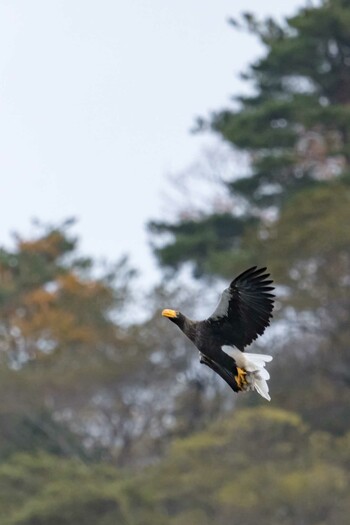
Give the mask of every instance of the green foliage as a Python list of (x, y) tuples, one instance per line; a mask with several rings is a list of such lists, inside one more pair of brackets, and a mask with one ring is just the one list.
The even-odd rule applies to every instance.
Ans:
[[(162, 265), (177, 267), (188, 260), (193, 263), (195, 275), (210, 274), (228, 275), (222, 258), (230, 262), (231, 268), (260, 255), (245, 245), (246, 251), (242, 246), (242, 239), (247, 234), (259, 239), (260, 231), (272, 209), (275, 214), (296, 194), (318, 185), (320, 181), (327, 181), (348, 170), (350, 158), (349, 145), (350, 122), (348, 105), (350, 94), (350, 5), (334, 0), (315, 6), (307, 6), (281, 24), (271, 19), (261, 22), (250, 14), (245, 14), (240, 22), (233, 22), (234, 27), (248, 30), (264, 44), (266, 51), (264, 56), (251, 65), (244, 77), (254, 88), (254, 95), (236, 97), (236, 107), (214, 113), (206, 124), (202, 119), (199, 127), (211, 129), (236, 149), (246, 152), (250, 157), (251, 172), (226, 183), (232, 193), (232, 216), (224, 219), (232, 234), (221, 235), (217, 230), (215, 243), (210, 236), (210, 216), (184, 223), (181, 218), (174, 224), (162, 225), (161, 230), (171, 234), (156, 251)], [(199, 246), (198, 235), (202, 228), (208, 230), (208, 238), (202, 236)], [(239, 220), (240, 230), (231, 226), (235, 219)], [(197, 250), (206, 257), (204, 263), (197, 255)], [(152, 231), (157, 234), (159, 230), (153, 225)], [(224, 245), (218, 248), (221, 240)]]
[[(213, 213), (189, 214), (174, 223), (151, 222), (155, 252), (162, 266), (176, 270), (189, 261), (197, 277), (222, 276), (228, 279), (248, 264), (267, 264), (279, 286), (275, 322), (266, 343), (275, 357), (271, 368), (271, 406), (250, 393), (236, 397), (206, 369), (197, 370), (192, 361), (197, 355), (159, 314), (160, 307), (173, 306), (189, 312), (196, 307), (191, 290), (170, 290), (167, 285), (158, 286), (143, 303), (136, 301), (129, 286), (134, 274), (124, 259), (112, 267), (96, 268), (92, 259), (78, 256), (78, 241), (70, 234), (71, 220), (59, 226), (40, 227), (33, 239), (16, 238), (14, 249), (0, 249), (0, 513), (3, 525), (111, 525), (119, 522), (128, 525), (229, 525), (349, 524), (350, 454), (350, 330), (348, 321), (350, 308), (350, 186), (349, 182), (350, 4), (344, 0), (324, 0), (320, 4), (306, 7), (281, 24), (271, 19), (261, 22), (248, 13), (232, 25), (248, 30), (265, 45), (265, 53), (244, 75), (254, 88), (253, 95), (236, 97), (236, 106), (213, 114), (205, 125), (250, 157), (250, 173), (222, 183), (230, 190), (231, 202)], [(126, 311), (143, 311), (149, 316), (141, 323), (125, 323)]]
[[(198, 277), (204, 274), (221, 273), (217, 271), (218, 261), (223, 253), (226, 257), (229, 251), (230, 256), (238, 261), (245, 255), (240, 256), (240, 239), (247, 224), (246, 220), (226, 213), (222, 214), (214, 214), (196, 221), (192, 220), (185, 221), (175, 225), (167, 223), (151, 223), (149, 226), (151, 232), (159, 234), (166, 233), (172, 235), (174, 241), (154, 250), (162, 265), (177, 268), (183, 263), (190, 259), (195, 265), (195, 275)], [(255, 224), (253, 217), (249, 222), (250, 225)]]
[(74, 523), (107, 525), (118, 522), (132, 525), (183, 524), (190, 518), (191, 525), (216, 522), (220, 525), (232, 524), (232, 516), (238, 516), (243, 525), (255, 524), (257, 515), (262, 524), (293, 524), (298, 521), (314, 525), (321, 523), (335, 523), (342, 525), (347, 523), (348, 495), (350, 481), (348, 467), (350, 460), (349, 435), (337, 439), (328, 434), (311, 432), (297, 414), (272, 408), (257, 408), (236, 411), (203, 432), (175, 442), (167, 458), (159, 465), (151, 467), (136, 475), (126, 475), (110, 466), (93, 464), (86, 465), (76, 460), (59, 459), (43, 454), (32, 456), (16, 455), (0, 466), (0, 510), (5, 517), (4, 525), (43, 525), (48, 523), (63, 525)]
[[(58, 227), (40, 227), (37, 236), (28, 240), (17, 236), (15, 248), (10, 251), (3, 248), (0, 253), (0, 343), (1, 357), (0, 418), (6, 424), (0, 436), (0, 457), (16, 450), (34, 450), (38, 448), (70, 456), (84, 456), (81, 438), (96, 416), (94, 406), (96, 397), (107, 391), (114, 396), (120, 397), (111, 388), (119, 375), (123, 373), (123, 366), (119, 363), (128, 345), (122, 345), (123, 331), (112, 318), (118, 307), (125, 304), (128, 286), (132, 273), (123, 261), (97, 278), (93, 276), (93, 260), (77, 257), (77, 242), (69, 233), (71, 220)], [(80, 438), (74, 437), (78, 430)]]
[[(164, 453), (170, 436), (186, 433), (192, 426), (190, 413), (184, 418), (180, 405), (192, 391), (192, 378), (187, 375), (197, 354), (173, 337), (172, 328), (159, 314), (159, 305), (176, 300), (165, 288), (158, 287), (144, 303), (128, 311), (133, 316), (144, 308), (148, 318), (142, 323), (125, 323), (127, 307), (132, 295), (130, 282), (134, 274), (124, 259), (113, 265), (97, 269), (91, 259), (77, 257), (77, 240), (70, 237), (70, 223), (58, 227), (40, 228), (35, 237), (29, 240), (18, 237), (13, 250), (1, 249), (0, 263), (0, 460), (20, 451), (32, 452), (42, 450), (65, 457), (77, 457), (85, 460), (108, 459), (119, 465), (147, 463)], [(201, 386), (192, 402), (196, 420), (195, 427), (199, 429), (215, 410), (204, 410), (207, 391), (215, 385), (215, 379), (206, 380), (205, 376), (197, 382)], [(181, 299), (178, 293), (175, 298), (179, 305), (194, 301), (189, 290)], [(211, 397), (210, 405), (218, 407), (219, 394)], [(181, 385), (177, 380), (178, 375), (182, 376)]]
[(53, 419), (53, 414), (48, 411), (33, 411), (26, 413), (22, 413), (14, 411), (9, 408), (9, 413), (0, 413), (0, 460), (5, 460), (13, 454), (20, 452), (38, 452), (43, 451), (60, 456), (73, 456), (83, 458), (87, 456), (86, 452), (82, 443), (78, 436), (71, 431), (67, 425), (58, 422)]
[(76, 461), (70, 460), (60, 460), (51, 456), (41, 454), (34, 456), (20, 455), (14, 456), (11, 460), (0, 467), (0, 484), (1, 488), (0, 507), (7, 519), (3, 523), (7, 525), (42, 525), (50, 523), (57, 525), (63, 525), (75, 522), (87, 525), (99, 523), (103, 525), (109, 525), (122, 519), (121, 504), (119, 500), (117, 472), (112, 467), (93, 466), (89, 467)]
[[(206, 431), (175, 443), (168, 458), (148, 475), (147, 482), (152, 487), (154, 502), (162, 512), (166, 523), (183, 523), (191, 516), (191, 525), (214, 522), (223, 525), (232, 523), (233, 516), (239, 516), (239, 523), (246, 525), (256, 523), (257, 517), (262, 524), (293, 524), (298, 521), (312, 525), (322, 523), (337, 523), (338, 516), (348, 508), (347, 496), (350, 482), (348, 470), (337, 454), (343, 447), (343, 443), (327, 434), (312, 433), (296, 414), (271, 408), (258, 408), (236, 411), (228, 417), (210, 427)], [(339, 519), (339, 525), (347, 523), (345, 516)]]
[[(198, 127), (213, 130), (236, 150), (244, 152), (250, 160), (250, 171), (223, 183), (231, 193), (231, 212), (225, 214), (226, 232), (215, 231), (215, 239), (209, 238), (211, 219), (216, 213), (184, 222), (181, 216), (175, 223), (162, 225), (163, 242), (157, 243), (157, 254), (162, 265), (171, 266), (176, 269), (183, 263), (191, 263), (195, 276), (222, 276), (228, 280), (249, 265), (266, 265), (279, 286), (274, 325), (281, 335), (274, 338), (272, 329), (269, 345), (279, 356), (272, 364), (272, 394), (276, 393), (281, 405), (296, 411), (315, 428), (341, 433), (348, 430), (350, 370), (349, 352), (350, 332), (348, 325), (350, 258), (349, 146), (350, 48), (350, 3), (330, 0), (301, 8), (295, 15), (280, 23), (270, 19), (260, 21), (250, 14), (243, 15), (242, 20), (231, 22), (235, 28), (247, 30), (264, 44), (264, 54), (249, 67), (244, 77), (253, 89), (252, 94), (235, 97), (235, 105), (211, 115), (207, 122), (201, 120)], [(208, 232), (208, 237), (202, 236), (200, 258), (197, 242), (201, 230)], [(239, 231), (232, 226), (237, 218), (240, 225)], [(160, 232), (153, 225), (154, 235)], [(244, 403), (253, 403), (250, 397)]]
[[(278, 221), (272, 224), (267, 230), (268, 240), (265, 244), (265, 249), (269, 251), (274, 271), (280, 282), (293, 287), (293, 294), (307, 292), (307, 297), (317, 299), (317, 304), (333, 300), (342, 295), (348, 296), (348, 283), (344, 282), (350, 267), (350, 234), (348, 226), (350, 218), (350, 186), (339, 181), (334, 181), (303, 192), (294, 197), (283, 210)], [(284, 268), (288, 260), (288, 274)], [(276, 256), (282, 252), (283, 258)]]

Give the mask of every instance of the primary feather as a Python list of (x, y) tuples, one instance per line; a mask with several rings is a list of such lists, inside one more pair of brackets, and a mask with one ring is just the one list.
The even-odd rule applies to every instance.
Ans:
[(212, 315), (207, 320), (223, 344), (233, 345), (243, 351), (244, 347), (252, 343), (258, 336), (263, 334), (270, 321), (272, 314), (274, 300), (274, 296), (271, 292), (275, 289), (271, 285), (273, 281), (268, 279), (269, 274), (265, 273), (266, 268), (257, 269), (257, 267), (252, 267), (241, 274), (231, 282), (230, 286), (223, 292), (219, 303)]

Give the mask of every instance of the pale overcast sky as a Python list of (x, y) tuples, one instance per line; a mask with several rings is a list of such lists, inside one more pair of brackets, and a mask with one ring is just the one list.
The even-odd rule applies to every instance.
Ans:
[(204, 116), (229, 104), (229, 96), (246, 88), (236, 77), (262, 51), (253, 37), (234, 31), (227, 23), (227, 19), (247, 10), (262, 15), (280, 16), (294, 13), (302, 1), (258, 0), (130, 0), (126, 1), (114, 0), (0, 0), (0, 168), (1, 194), (0, 217), (0, 246), (8, 242), (12, 231), (29, 233), (31, 218), (37, 218), (44, 222), (57, 222), (74, 215), (79, 221), (75, 229), (85, 253), (115, 261), (123, 253), (129, 253), (135, 266), (144, 271), (144, 280), (151, 280), (155, 276), (144, 224), (159, 214), (167, 173), (180, 171), (197, 158), (204, 144), (210, 143), (211, 138), (191, 135), (189, 131), (196, 116)]

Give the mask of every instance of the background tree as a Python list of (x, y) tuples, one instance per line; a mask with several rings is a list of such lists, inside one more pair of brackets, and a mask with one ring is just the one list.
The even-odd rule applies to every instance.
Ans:
[[(155, 250), (164, 267), (176, 269), (190, 263), (200, 280), (195, 288), (167, 278), (144, 299), (135, 296), (132, 284), (134, 273), (124, 259), (112, 266), (100, 266), (79, 254), (77, 239), (71, 236), (70, 223), (40, 228), (30, 240), (17, 237), (13, 249), (3, 248), (0, 253), (0, 509), (5, 525), (90, 524), (107, 525), (118, 522), (134, 525), (230, 524), (237, 518), (241, 524), (347, 524), (349, 520), (350, 412), (349, 364), (350, 208), (348, 121), (350, 26), (350, 4), (342, 0), (325, 1), (303, 9), (280, 25), (271, 19), (261, 23), (250, 14), (232, 25), (247, 28), (264, 43), (265, 55), (250, 68), (246, 76), (253, 90), (250, 96), (239, 97), (231, 109), (218, 112), (199, 125), (212, 130), (250, 161), (250, 172), (221, 182), (224, 202), (212, 200), (209, 207), (180, 210), (176, 222), (152, 222)], [(257, 345), (274, 353), (271, 405), (253, 395), (235, 395), (209, 371), (198, 365), (196, 351), (159, 316), (161, 306), (173, 306), (187, 312), (203, 312), (202, 290), (214, 306), (215, 280), (208, 291), (207, 278), (229, 278), (249, 263), (267, 264), (279, 286), (274, 326)], [(142, 320), (131, 319), (135, 311), (143, 313)]]
[[(2, 423), (0, 433), (0, 456), (6, 457), (17, 451), (43, 450), (68, 457), (78, 457), (85, 460), (98, 457), (111, 458), (117, 465), (146, 464), (163, 454), (171, 437), (202, 426), (211, 412), (210, 407), (218, 406), (218, 396), (213, 394), (214, 378), (196, 378), (196, 352), (172, 337), (171, 328), (160, 316), (159, 304), (176, 304), (185, 308), (195, 300), (190, 291), (168, 290), (160, 284), (147, 298), (131, 305), (133, 272), (123, 258), (117, 264), (99, 267), (90, 259), (78, 254), (78, 241), (70, 234), (71, 220), (59, 226), (40, 226), (35, 236), (27, 240), (17, 235), (13, 250), (3, 248), (0, 253), (0, 419)], [(196, 419), (190, 411), (187, 416), (178, 407), (194, 392), (198, 394), (191, 400)], [(135, 314), (140, 314), (144, 310), (145, 321), (140, 322)]]
[(267, 264), (280, 287), (275, 315), (289, 337), (278, 337), (279, 358), (272, 386), (278, 394), (281, 404), (301, 413), (316, 425), (338, 431), (347, 429), (349, 398), (349, 333), (348, 329), (350, 257), (349, 155), (350, 39), (350, 3), (339, 0), (326, 0), (317, 5), (308, 5), (281, 24), (270, 18), (260, 23), (252, 14), (245, 14), (240, 21), (230, 20), (233, 27), (249, 31), (260, 40), (266, 50), (262, 58), (252, 64), (243, 78), (249, 82), (251, 94), (235, 97), (235, 106), (212, 114), (208, 120), (198, 119), (198, 130), (213, 130), (237, 151), (244, 153), (250, 161), (250, 171), (221, 182), (231, 193), (231, 210), (215, 210), (169, 223), (153, 221), (149, 226), (153, 236), (159, 238), (154, 250), (162, 266), (177, 269), (185, 263), (191, 263), (195, 277), (217, 276), (230, 278), (249, 264)]
[(214, 523), (225, 525), (232, 523), (232, 516), (238, 516), (241, 525), (254, 525), (257, 519), (264, 525), (293, 525), (297, 522), (311, 525), (328, 524), (347, 525), (349, 509), (349, 466), (350, 462), (349, 433), (341, 438), (324, 432), (313, 432), (297, 414), (269, 407), (238, 410), (233, 416), (209, 425), (206, 430), (175, 441), (166, 459), (159, 464), (145, 469), (139, 474), (117, 470), (109, 465), (85, 465), (75, 460), (46, 455), (33, 456), (22, 454), (13, 456), (4, 464), (0, 464), (0, 508), (3, 512), (3, 525), (45, 525), (50, 523), (69, 525), (73, 522), (107, 525), (118, 522), (139, 525), (167, 524), (172, 525), (200, 525)]
[[(115, 268), (107, 270), (101, 278), (92, 277), (92, 260), (79, 257), (76, 251), (78, 241), (67, 233), (72, 221), (68, 221), (60, 227), (45, 227), (34, 239), (26, 240), (18, 236), (14, 250), (1, 249), (0, 257), (1, 361), (1, 399), (2, 417), (7, 423), (4, 427), (4, 432), (13, 437), (12, 447), (16, 447), (23, 438), (23, 429), (31, 430), (34, 435), (43, 435), (65, 454), (79, 454), (57, 430), (57, 425), (68, 426), (71, 432), (83, 427), (91, 419), (86, 408), (93, 406), (95, 397), (122, 372), (124, 362), (116, 363), (116, 347), (121, 355), (126, 346), (122, 344), (124, 332), (111, 318), (120, 305), (124, 305), (128, 293), (128, 281), (131, 273), (122, 260)], [(19, 426), (17, 430), (7, 428), (10, 421)], [(28, 439), (28, 446), (33, 446), (36, 440)]]
[(152, 233), (171, 233), (170, 239), (155, 251), (163, 265), (176, 267), (184, 261), (192, 261), (197, 276), (204, 273), (231, 276), (233, 266), (256, 258), (256, 253), (241, 244), (246, 232), (253, 230), (257, 237), (266, 222), (276, 217), (283, 204), (297, 192), (324, 183), (339, 175), (346, 180), (349, 169), (348, 139), (349, 127), (348, 102), (350, 90), (350, 53), (349, 2), (338, 0), (327, 0), (316, 6), (307, 6), (281, 24), (272, 19), (260, 22), (252, 14), (245, 14), (240, 22), (230, 20), (233, 27), (248, 30), (261, 41), (266, 50), (265, 55), (251, 66), (242, 77), (250, 83), (254, 94), (234, 97), (235, 107), (211, 114), (210, 120), (198, 119), (198, 130), (212, 130), (239, 151), (247, 153), (250, 160), (250, 173), (236, 177), (227, 183), (235, 205), (233, 213), (218, 213), (192, 220), (178, 221), (174, 223), (152, 222), (150, 226)]

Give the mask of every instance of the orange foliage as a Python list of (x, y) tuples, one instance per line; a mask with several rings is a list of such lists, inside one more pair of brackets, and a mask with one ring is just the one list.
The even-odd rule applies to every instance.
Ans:
[(52, 231), (46, 236), (44, 236), (38, 239), (28, 241), (20, 240), (18, 246), (20, 251), (35, 254), (39, 254), (46, 255), (53, 260), (61, 254), (62, 250), (62, 246), (65, 241), (63, 235), (58, 231)]
[(46, 290), (42, 288), (37, 288), (25, 294), (23, 298), (23, 305), (29, 308), (42, 309), (47, 309), (54, 301), (54, 295)]

